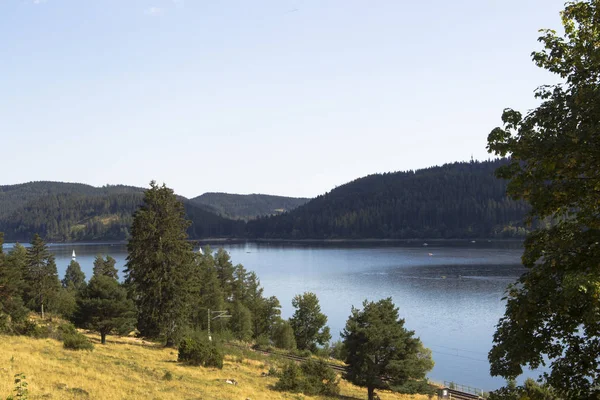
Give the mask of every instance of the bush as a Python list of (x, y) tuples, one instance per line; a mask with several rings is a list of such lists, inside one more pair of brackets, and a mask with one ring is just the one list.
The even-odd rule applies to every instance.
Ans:
[(437, 388), (429, 383), (427, 379), (423, 380), (410, 380), (399, 386), (395, 386), (391, 387), (393, 391), (404, 394), (415, 394), (434, 395)]
[(74, 332), (68, 332), (62, 335), (63, 345), (65, 349), (74, 350), (87, 350), (91, 351), (94, 347), (87, 337), (80, 333), (76, 331)]
[(279, 348), (288, 350), (292, 350), (296, 349), (296, 342), (293, 329), (288, 321), (282, 321), (274, 327), (272, 337), (274, 345)]
[(208, 367), (215, 367), (221, 369), (223, 368), (223, 352), (215, 342), (207, 339), (197, 336), (195, 337), (189, 337), (182, 340), (179, 345), (178, 361), (182, 362), (186, 362), (192, 365)]
[(280, 380), (274, 385), (277, 390), (293, 392), (301, 392), (307, 395), (313, 396), (317, 395), (334, 396), (339, 394), (339, 381), (337, 376), (333, 370), (323, 361), (308, 360), (299, 366), (294, 363), (287, 364), (280, 374)]

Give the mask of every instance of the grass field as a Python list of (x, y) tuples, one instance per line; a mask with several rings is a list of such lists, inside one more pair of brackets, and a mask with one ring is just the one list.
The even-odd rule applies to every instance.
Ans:
[[(275, 391), (271, 387), (277, 380), (273, 377), (263, 377), (260, 373), (267, 372), (270, 366), (277, 366), (281, 361), (257, 354), (234, 349), (226, 358), (223, 370), (187, 366), (177, 363), (177, 350), (160, 347), (134, 338), (120, 338), (110, 337), (106, 345), (99, 345), (99, 336), (88, 335), (96, 344), (93, 352), (64, 350), (61, 342), (51, 339), (36, 339), (14, 336), (0, 336), (0, 400), (13, 393), (15, 373), (24, 373), (29, 386), (29, 399), (96, 399), (100, 400), (143, 399), (224, 399), (258, 400), (281, 399), (324, 399), (324, 397), (314, 397)], [(341, 394), (337, 399), (367, 399), (366, 389), (356, 387), (345, 381), (340, 381)], [(426, 400), (428, 396), (413, 396), (379, 392), (381, 400)], [(225, 379), (234, 379), (239, 383), (235, 386), (226, 383)], [(172, 377), (171, 381), (165, 378), (167, 371)]]

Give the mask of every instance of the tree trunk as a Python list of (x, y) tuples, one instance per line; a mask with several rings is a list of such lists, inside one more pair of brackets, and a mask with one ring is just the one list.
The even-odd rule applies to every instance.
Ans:
[(44, 305), (42, 302), (41, 307), (41, 317), (43, 321), (44, 318)]
[(368, 400), (374, 400), (375, 398), (375, 388), (370, 386), (368, 386)]
[(175, 347), (174, 339), (170, 336), (168, 337), (167, 338), (165, 347)]
[(105, 332), (101, 332), (101, 344), (106, 344), (106, 334)]

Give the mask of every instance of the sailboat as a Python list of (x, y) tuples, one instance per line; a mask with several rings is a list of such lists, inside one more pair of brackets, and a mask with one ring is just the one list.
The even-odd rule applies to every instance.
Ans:
[(73, 250), (72, 255), (72, 259), (75, 260), (76, 260), (76, 255), (75, 250)]

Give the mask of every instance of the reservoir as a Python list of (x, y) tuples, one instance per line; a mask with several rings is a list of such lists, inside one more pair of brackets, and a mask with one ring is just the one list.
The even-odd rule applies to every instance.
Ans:
[[(520, 264), (521, 242), (466, 241), (417, 241), (381, 244), (313, 244), (247, 243), (212, 245), (213, 250), (222, 247), (230, 253), (234, 265), (239, 263), (258, 274), (266, 296), (276, 295), (282, 306), (282, 317), (287, 318), (293, 314), (291, 300), (294, 295), (309, 291), (317, 294), (323, 311), (327, 316), (333, 339), (338, 339), (353, 306), (360, 308), (363, 301), (392, 297), (408, 328), (415, 331), (426, 347), (431, 348), (435, 366), (428, 376), (435, 381), (451, 381), (490, 390), (503, 386), (504, 380), (490, 377), (487, 354), (491, 347), (496, 324), (504, 312), (505, 304), (502, 300), (507, 285), (515, 281), (524, 271)], [(127, 253), (125, 244), (78, 244), (50, 244), (50, 249), (55, 255), (60, 278), (62, 279), (74, 249), (87, 279), (92, 275), (93, 261), (96, 254), (110, 255), (116, 259), (121, 279)], [(538, 373), (529, 373), (528, 376), (536, 377)]]

